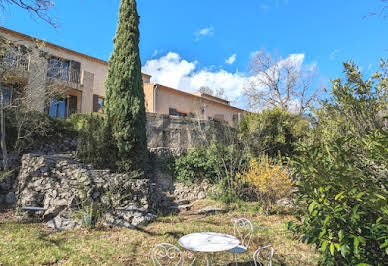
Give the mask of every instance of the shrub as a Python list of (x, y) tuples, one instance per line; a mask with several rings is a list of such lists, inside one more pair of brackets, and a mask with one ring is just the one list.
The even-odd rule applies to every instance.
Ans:
[(273, 205), (279, 199), (290, 196), (293, 184), (289, 175), (287, 167), (283, 165), (280, 160), (277, 164), (267, 155), (264, 155), (259, 162), (257, 159), (251, 159), (248, 170), (238, 175), (239, 178), (251, 185), (264, 212), (267, 213), (271, 210)]
[(177, 158), (175, 162), (175, 167), (176, 179), (187, 184), (191, 184), (199, 182), (206, 180), (211, 183), (215, 183), (217, 176), (214, 167), (215, 162), (216, 164), (215, 158), (211, 156), (211, 155), (205, 147), (197, 147), (188, 151), (187, 154)]
[(77, 155), (83, 162), (92, 164), (95, 168), (99, 169), (108, 168), (114, 170), (116, 169), (116, 150), (112, 143), (110, 134), (104, 124), (104, 118), (97, 114), (86, 114), (70, 118), (73, 123), (73, 127), (78, 129)]
[(247, 144), (248, 149), (252, 157), (258, 157), (263, 154), (267, 154), (275, 158), (280, 152), (283, 156), (288, 157), (292, 156), (296, 143), (304, 138), (309, 129), (309, 123), (307, 119), (303, 117), (278, 108), (275, 108), (271, 110), (265, 110), (260, 113), (253, 113), (245, 115), (239, 127), (239, 135), (242, 141)]
[(358, 68), (352, 63), (345, 63), (346, 83), (340, 79), (333, 81), (332, 91), (333, 95), (315, 114), (317, 118), (317, 123), (308, 142), (299, 144), (298, 153), (293, 160), (293, 164), (300, 179), (298, 186), (299, 203), (306, 208), (300, 209), (299, 216), (300, 223), (295, 226), (290, 222), (290, 228), (303, 236), (302, 240), (315, 246), (321, 250), (321, 257), (320, 264), (325, 265), (385, 265), (388, 252), (388, 228), (387, 185), (388, 167), (387, 163), (388, 153), (388, 132), (384, 129), (387, 93), (387, 72), (377, 73), (365, 82)]

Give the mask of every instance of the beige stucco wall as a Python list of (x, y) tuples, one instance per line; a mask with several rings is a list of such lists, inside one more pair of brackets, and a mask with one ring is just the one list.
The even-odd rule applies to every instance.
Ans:
[(145, 100), (146, 112), (153, 113), (155, 112), (154, 107), (154, 84), (150, 83), (144, 83), (144, 92)]
[[(152, 113), (165, 114), (169, 115), (169, 108), (174, 108), (181, 112), (189, 113), (193, 113), (197, 118), (207, 120), (209, 117), (214, 118), (219, 115), (223, 115), (225, 121), (234, 126), (233, 114), (242, 114), (244, 111), (216, 101), (216, 99), (208, 99), (189, 94), (157, 84), (149, 83), (151, 76), (143, 74), (145, 101), (146, 111)], [(81, 63), (81, 84), (77, 88), (80, 93), (76, 93), (72, 89), (72, 95), (76, 95), (79, 100), (78, 104), (80, 108), (80, 113), (88, 113), (93, 112), (93, 93), (103, 98), (105, 95), (105, 88), (104, 84), (108, 70), (107, 62), (60, 47), (42, 42), (42, 44), (39, 48), (51, 55), (68, 60), (73, 60)], [(34, 42), (16, 34), (7, 33), (0, 29), (0, 34), (6, 38), (29, 47), (35, 46)], [(154, 93), (154, 86), (156, 86), (156, 99)], [(44, 64), (46, 69), (48, 64)], [(43, 78), (45, 81), (47, 74)]]
[[(158, 86), (156, 90), (156, 113), (161, 114), (169, 114), (169, 108), (174, 108), (181, 112), (190, 113), (194, 113), (196, 118), (207, 120), (209, 117), (213, 118), (217, 115), (224, 115), (224, 120), (233, 126), (233, 114), (236, 114), (244, 112), (242, 110), (238, 110), (230, 106), (225, 105), (206, 100), (207, 99), (200, 99), (202, 98), (180, 93), (162, 86)], [(204, 107), (204, 113), (200, 110)]]
[[(95, 94), (103, 96), (105, 91), (104, 84), (105, 79), (107, 74), (107, 64), (105, 64), (93, 61), (85, 57), (75, 54), (69, 52), (63, 49), (57, 49), (44, 44), (44, 42), (39, 43), (39, 47), (42, 51), (46, 52), (50, 55), (54, 56), (68, 60), (72, 60), (80, 62), (81, 66), (81, 86), (79, 87), (81, 91), (83, 90), (84, 80), (84, 73), (88, 72), (94, 74), (93, 87), (91, 88), (86, 88), (87, 92), (87, 96), (86, 98), (83, 92), (81, 103), (80, 110), (83, 113), (92, 112), (93, 101), (93, 97), (90, 97), (90, 95)], [(21, 38), (12, 34), (1, 31), (0, 34), (6, 38), (18, 44), (27, 46), (28, 47), (33, 47), (36, 45), (32, 41)], [(90, 80), (88, 80), (88, 84), (91, 84)], [(45, 67), (47, 68), (47, 64)]]

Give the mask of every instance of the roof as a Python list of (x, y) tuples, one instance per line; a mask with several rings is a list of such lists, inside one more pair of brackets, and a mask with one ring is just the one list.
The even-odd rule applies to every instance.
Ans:
[(48, 47), (55, 49), (61, 50), (68, 53), (78, 56), (83, 57), (89, 60), (106, 65), (108, 65), (108, 62), (104, 60), (81, 53), (61, 46), (42, 40), (22, 33), (14, 31), (10, 29), (2, 27), (0, 27), (0, 31), (8, 34), (13, 35), (26, 40), (31, 41), (36, 41), (41, 42), (47, 46)]
[[(154, 85), (155, 85), (159, 88), (160, 88), (173, 92), (173, 93), (182, 95), (187, 97), (191, 97), (199, 100), (207, 102), (224, 107), (228, 109), (234, 110), (238, 112), (245, 113), (247, 113), (247, 111), (230, 105), (222, 102), (213, 100), (200, 96), (190, 93), (175, 89), (159, 84), (155, 83), (150, 83)], [(214, 97), (212, 97), (218, 99), (220, 98)]]
[(192, 94), (202, 97), (209, 98), (210, 98), (214, 100), (219, 101), (223, 103), (227, 104), (231, 103), (227, 100), (223, 99), (219, 97), (214, 96), (206, 93), (198, 92), (196, 92)]
[[(0, 26), (0, 32), (4, 32), (11, 35), (16, 36), (25, 40), (35, 42), (41, 42), (46, 46), (54, 49), (61, 50), (68, 53), (85, 58), (88, 60), (102, 64), (108, 66), (108, 62), (104, 60), (94, 57), (88, 55), (80, 52), (63, 47), (31, 36), (18, 32), (14, 31), (10, 29), (6, 28)], [(142, 72), (142, 76), (144, 76), (151, 79), (151, 75), (146, 74)]]

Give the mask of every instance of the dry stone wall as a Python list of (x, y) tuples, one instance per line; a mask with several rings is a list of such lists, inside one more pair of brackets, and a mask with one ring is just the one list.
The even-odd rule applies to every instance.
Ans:
[(182, 152), (194, 147), (194, 146), (203, 144), (211, 139), (220, 139), (225, 132), (225, 128), (230, 129), (228, 126), (216, 121), (209, 121), (173, 116), (147, 113), (147, 143), (150, 150), (159, 153), (166, 151), (173, 152), (179, 154)]
[(84, 222), (99, 218), (99, 221), (106, 225), (124, 226), (130, 228), (149, 222), (159, 214), (159, 205), (165, 200), (154, 183), (147, 179), (132, 179), (126, 174), (116, 174), (106, 170), (95, 170), (90, 166), (79, 163), (68, 155), (55, 155), (25, 154), (22, 159), (22, 164), (18, 179), (18, 186), (16, 195), (18, 207), (42, 207), (44, 211), (24, 211), (24, 218), (31, 217), (38, 217), (46, 221), (49, 226), (58, 230), (69, 229), (80, 227)]

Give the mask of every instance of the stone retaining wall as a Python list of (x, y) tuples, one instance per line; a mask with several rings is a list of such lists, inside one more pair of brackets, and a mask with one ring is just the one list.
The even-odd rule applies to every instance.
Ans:
[(147, 113), (147, 123), (146, 127), (147, 131), (147, 140), (148, 148), (152, 151), (160, 151), (167, 150), (178, 154), (189, 149), (195, 147), (193, 146), (202, 144), (211, 139), (219, 139), (225, 132), (226, 128), (230, 129), (230, 127), (219, 122), (215, 121), (209, 121), (173, 116), (156, 114), (152, 113)]
[(47, 222), (50, 227), (60, 230), (79, 227), (85, 221), (99, 217), (101, 222), (107, 225), (116, 225), (130, 228), (151, 221), (159, 212), (161, 203), (166, 200), (155, 184), (146, 179), (133, 179), (125, 174), (116, 174), (106, 170), (95, 170), (90, 166), (82, 164), (74, 160), (68, 155), (51, 155), (25, 154), (22, 159), (22, 166), (18, 177), (17, 202), (18, 207), (28, 206), (45, 208), (45, 211), (31, 212), (25, 212), (25, 217), (38, 217)]

